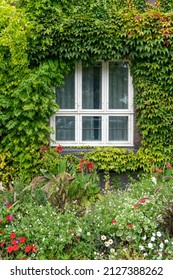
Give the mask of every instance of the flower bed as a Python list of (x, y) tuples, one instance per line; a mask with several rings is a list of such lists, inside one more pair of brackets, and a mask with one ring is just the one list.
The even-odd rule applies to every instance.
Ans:
[(10, 188), (1, 190), (0, 195), (0, 254), (2, 259), (34, 259), (38, 260), (65, 259), (96, 259), (173, 259), (173, 253), (172, 246), (173, 244), (173, 227), (171, 226), (173, 222), (173, 186), (172, 182), (173, 169), (171, 164), (166, 164), (163, 169), (157, 168), (152, 168), (152, 174), (148, 175), (144, 174), (129, 184), (126, 190), (121, 190), (110, 184), (108, 176), (103, 194), (98, 185), (98, 178), (95, 167), (92, 162), (88, 162), (85, 158), (80, 160), (78, 164), (70, 168), (66, 161), (61, 159), (57, 165), (56, 175), (44, 169), (44, 176), (40, 176), (33, 179), (27, 187), (21, 179), (16, 180)]

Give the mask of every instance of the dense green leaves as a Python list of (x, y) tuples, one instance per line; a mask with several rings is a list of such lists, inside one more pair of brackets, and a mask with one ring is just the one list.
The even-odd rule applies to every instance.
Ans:
[(88, 61), (124, 59), (129, 60), (134, 84), (136, 89), (135, 102), (137, 117), (137, 123), (143, 139), (142, 153), (148, 154), (147, 148), (154, 149), (171, 152), (173, 148), (173, 119), (172, 115), (173, 107), (173, 19), (172, 11), (173, 7), (172, 1), (156, 0), (156, 6), (151, 6), (143, 0), (89, 0), (85, 1), (49, 0), (16, 0), (10, 1), (1, 0), (0, 7), (0, 132), (1, 142), (0, 153), (8, 152), (12, 155), (10, 164), (19, 168), (34, 170), (37, 161), (33, 158), (42, 145), (49, 142), (49, 135), (50, 129), (48, 125), (50, 116), (57, 110), (54, 99), (53, 87), (62, 85), (64, 75), (76, 61)]

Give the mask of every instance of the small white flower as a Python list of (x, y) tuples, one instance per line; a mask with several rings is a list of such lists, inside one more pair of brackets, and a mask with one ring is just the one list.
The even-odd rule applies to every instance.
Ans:
[(164, 242), (167, 243), (168, 243), (168, 242), (167, 238)]
[(115, 251), (115, 249), (111, 248), (110, 251), (110, 253), (114, 253)]
[(110, 247), (108, 246), (110, 245), (108, 241), (106, 241), (105, 244), (106, 247)]
[(155, 236), (155, 233), (152, 233), (152, 236)]
[(155, 241), (155, 237), (153, 235), (151, 238), (152, 243), (153, 242)]
[(92, 234), (89, 232), (87, 232), (87, 236), (90, 236)]
[(142, 252), (145, 248), (143, 247), (145, 246), (140, 245), (139, 248)]
[(160, 243), (159, 247), (163, 249), (164, 245), (163, 243)]
[(109, 240), (108, 241), (110, 245), (113, 244), (113, 240), (111, 239)]
[(156, 233), (158, 237), (161, 237), (162, 235), (160, 231), (159, 231)]
[(148, 248), (153, 248), (153, 244), (151, 243), (149, 243), (148, 246)]
[(141, 238), (144, 240), (146, 240), (146, 235)]
[(154, 184), (157, 184), (157, 181), (155, 177), (152, 177), (151, 180)]
[(106, 240), (106, 236), (104, 235), (102, 235), (101, 238), (101, 240)]

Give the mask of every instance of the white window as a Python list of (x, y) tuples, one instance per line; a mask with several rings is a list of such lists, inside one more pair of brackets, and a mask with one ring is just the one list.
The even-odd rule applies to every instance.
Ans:
[(97, 146), (133, 146), (133, 87), (128, 64), (127, 62), (117, 61), (113, 62), (96, 62), (89, 66), (85, 66), (80, 63), (76, 64), (74, 73), (65, 78), (65, 83), (63, 87), (55, 90), (57, 102), (60, 108), (56, 115), (51, 118), (51, 126), (55, 129), (55, 134), (51, 136), (52, 140), (52, 146), (60, 144), (66, 146), (82, 146), (86, 145)]

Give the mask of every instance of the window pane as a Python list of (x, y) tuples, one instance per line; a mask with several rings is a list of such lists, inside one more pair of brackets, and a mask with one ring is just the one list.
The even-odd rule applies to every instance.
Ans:
[(61, 88), (57, 88), (56, 91), (56, 101), (57, 103), (60, 107), (60, 109), (74, 109), (75, 107), (75, 77), (74, 72), (72, 75), (68, 76), (65, 77), (65, 81), (63, 86)]
[(56, 116), (56, 140), (59, 141), (68, 141), (66, 140), (74, 141), (75, 139), (75, 117), (73, 116)]
[(128, 139), (128, 117), (126, 116), (112, 116), (110, 117), (109, 118), (109, 141), (120, 141), (124, 140), (127, 141)]
[(89, 116), (83, 116), (82, 119), (82, 140), (85, 141), (92, 141), (101, 140), (101, 117)]
[(97, 62), (99, 63), (95, 63), (91, 66), (82, 68), (82, 109), (101, 109), (102, 105), (102, 67), (101, 63)]
[(109, 65), (109, 109), (127, 109), (128, 107), (128, 65), (123, 63), (114, 62), (110, 62)]

